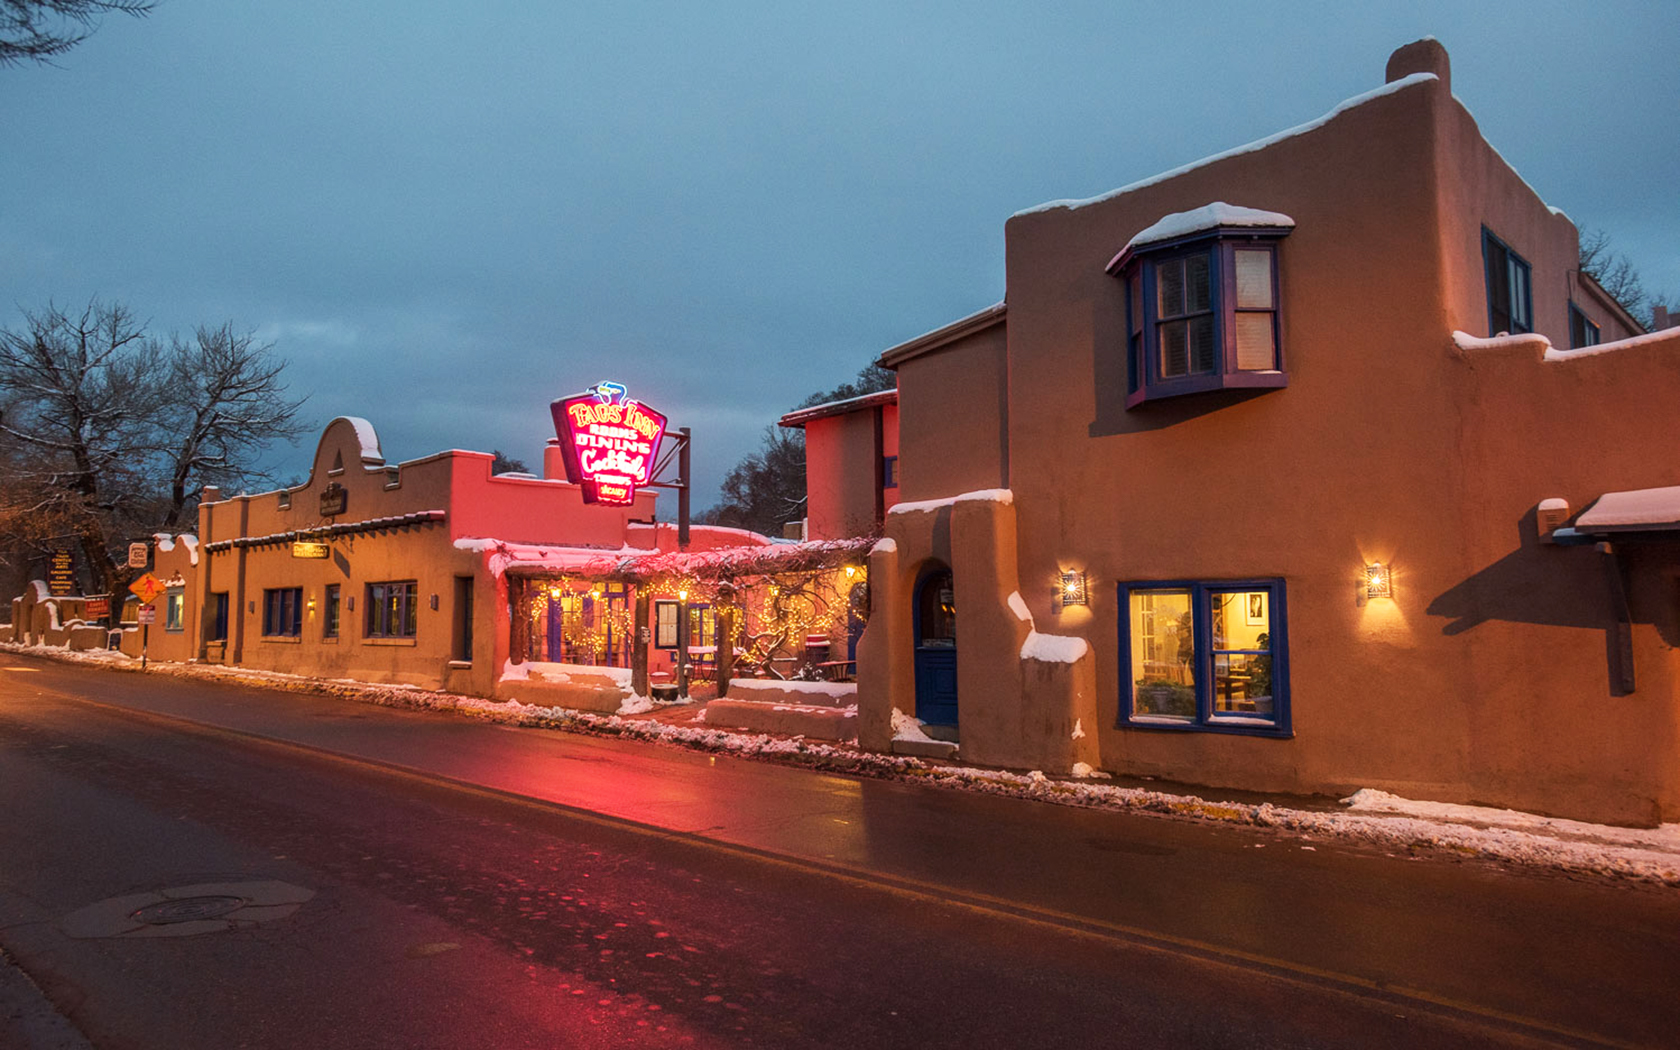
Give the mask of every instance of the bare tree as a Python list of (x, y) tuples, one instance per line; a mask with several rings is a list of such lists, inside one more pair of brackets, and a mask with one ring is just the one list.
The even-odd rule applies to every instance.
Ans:
[(1592, 278), (1632, 316), (1644, 320), (1641, 310), (1646, 306), (1648, 297), (1639, 274), (1628, 257), (1613, 248), (1607, 234), (1602, 229), (1584, 229), (1579, 232), (1580, 270)]
[(167, 356), (169, 364), (167, 387), (158, 397), (167, 409), (153, 454), (167, 464), (168, 503), (162, 524), (174, 528), (203, 484), (230, 486), (267, 477), (251, 468), (260, 451), (276, 440), (292, 443), (307, 429), (296, 418), (306, 399), (290, 400), (281, 377), (288, 361), (273, 355), (273, 344), (256, 343), (250, 333), (237, 333), (229, 322), (217, 327), (198, 327), (192, 340), (173, 339)]
[(249, 463), (271, 440), (292, 440), (301, 431), (295, 416), (302, 403), (288, 399), (280, 377), (285, 363), (271, 356), (270, 348), (225, 326), (199, 329), (194, 339), (162, 342), (148, 335), (125, 306), (92, 301), (78, 313), (52, 306), (26, 314), (21, 330), (0, 330), (0, 522), (12, 536), (39, 549), (74, 543), (100, 586), (113, 593), (129, 576), (118, 553), (134, 535), (179, 524), (205, 483), (230, 484), (267, 477)]
[(96, 30), (100, 16), (110, 13), (119, 13), (137, 17), (146, 16), (156, 5), (154, 0), (0, 0), (0, 66), (22, 63), (26, 61), (46, 62), (78, 45)]

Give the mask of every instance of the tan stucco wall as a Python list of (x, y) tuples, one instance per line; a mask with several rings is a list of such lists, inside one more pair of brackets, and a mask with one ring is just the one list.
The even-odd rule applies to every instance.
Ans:
[(899, 397), (898, 439), (901, 447), (899, 499), (912, 502), (1008, 485), (1007, 428), (1008, 369), (1005, 323), (1001, 322), (897, 366)]
[[(1486, 329), (1480, 231), (1484, 222), (1532, 263), (1535, 327), (1565, 347), (1576, 231), (1522, 188), (1441, 82), (1425, 79), (1348, 109), (1316, 128), (1093, 204), (1025, 213), (1007, 222), (1008, 363), (959, 346), (907, 360), (899, 368), (905, 499), (938, 497), (999, 483), (950, 446), (950, 427), (1006, 377), (1009, 483), (1015, 497), (1019, 588), (1041, 631), (1084, 636), (1092, 645), (1095, 719), (1083, 724), (1096, 759), (1106, 769), (1220, 786), (1328, 794), (1371, 785), (1418, 797), (1510, 805), (1569, 816), (1646, 823), (1680, 813), (1673, 650), (1677, 630), (1668, 570), (1645, 574), (1634, 588), (1639, 689), (1633, 697), (1612, 697), (1606, 660), (1609, 601), (1596, 554), (1537, 547), (1531, 509), (1547, 495), (1579, 503), (1602, 491), (1680, 482), (1657, 449), (1671, 446), (1680, 381), (1673, 349), (1621, 365), (1466, 359), (1453, 348), (1450, 331)], [(1280, 247), (1285, 390), (1188, 396), (1125, 409), (1124, 295), (1103, 267), (1130, 237), (1163, 216), (1217, 201), (1287, 213), (1298, 224)], [(1119, 728), (1118, 581), (1276, 578), (1287, 588), (1292, 739)], [(993, 540), (949, 529), (913, 537), (888, 516), (898, 553), (875, 556), (876, 608), (865, 645), (882, 670), (859, 672), (892, 697), (912, 696), (910, 621), (880, 590), (912, 585), (919, 558), (950, 559)], [(1024, 688), (991, 666), (988, 692), (962, 691), (962, 746), (979, 750), (970, 697), (996, 707), (999, 736)], [(1051, 600), (1059, 570), (1084, 569), (1092, 582), (1090, 606), (1059, 609)], [(1371, 560), (1394, 566), (1396, 597), (1365, 602), (1357, 592), (1361, 567)], [(864, 704), (862, 742), (879, 747), (882, 717)], [(967, 683), (971, 646), (959, 642), (959, 679)], [(1020, 732), (1061, 732), (1023, 721)]]
[(881, 453), (877, 447), (877, 408), (814, 419), (805, 424), (807, 471), (807, 539), (833, 539), (869, 535), (877, 530), (877, 498)]

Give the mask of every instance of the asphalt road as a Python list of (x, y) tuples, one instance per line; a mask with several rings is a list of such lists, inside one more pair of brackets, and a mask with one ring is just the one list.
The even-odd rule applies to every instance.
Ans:
[[(782, 1047), (1680, 1046), (1680, 892), (1656, 887), (1540, 874), (1449, 855), (1405, 856), (1266, 830), (1072, 809), (922, 785), (857, 779), (637, 743), (526, 730), (326, 698), (92, 669), (0, 654), (0, 949), (96, 1048), (759, 1046)], [(27, 1046), (25, 1026), (0, 1014), (0, 1047)], [(281, 896), (223, 913), (261, 892)]]

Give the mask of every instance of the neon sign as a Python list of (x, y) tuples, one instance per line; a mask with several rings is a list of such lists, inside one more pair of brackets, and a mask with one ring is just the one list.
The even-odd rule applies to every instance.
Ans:
[(618, 383), (603, 382), (583, 393), (551, 402), (551, 409), (568, 478), (581, 486), (585, 503), (628, 504), (633, 501), (637, 487), (649, 484), (668, 417), (626, 397), (626, 388)]

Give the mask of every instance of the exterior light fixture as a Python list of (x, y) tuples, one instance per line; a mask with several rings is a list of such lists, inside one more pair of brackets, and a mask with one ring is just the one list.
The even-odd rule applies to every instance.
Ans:
[(679, 600), (686, 602), (688, 599), (689, 592), (685, 589), (678, 591)]
[(848, 565), (845, 568), (845, 575), (849, 578), (855, 577), (857, 570), (856, 566)]
[(1373, 562), (1365, 566), (1364, 571), (1365, 593), (1367, 598), (1392, 598), (1392, 578), (1390, 567), (1382, 563)]
[(557, 599), (561, 598), (562, 594), (561, 588), (556, 586), (549, 589), (550, 598)]
[(1088, 605), (1088, 591), (1085, 573), (1081, 570), (1066, 570), (1060, 573), (1060, 600), (1063, 605)]

